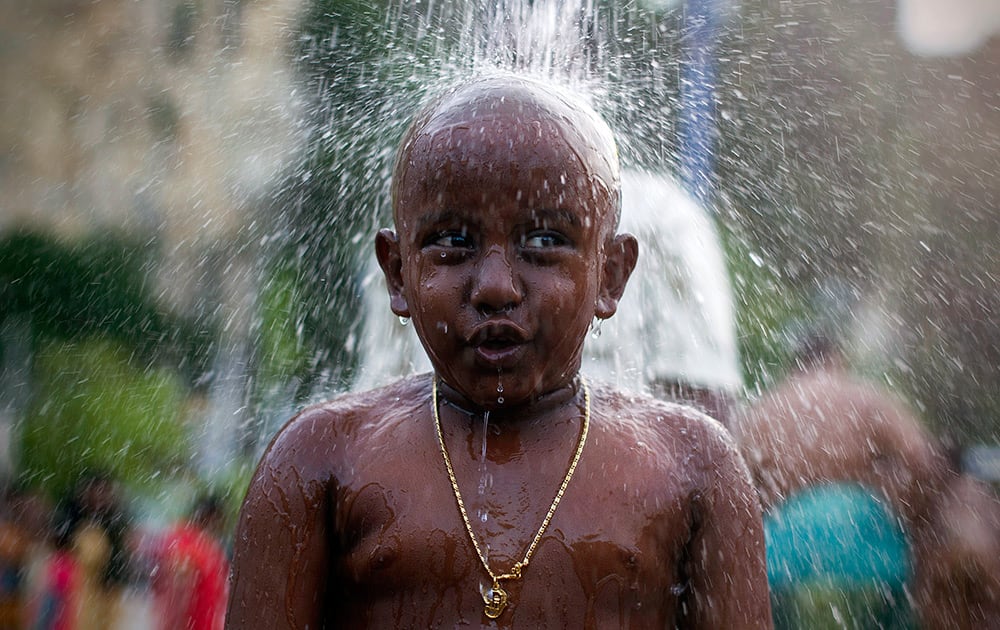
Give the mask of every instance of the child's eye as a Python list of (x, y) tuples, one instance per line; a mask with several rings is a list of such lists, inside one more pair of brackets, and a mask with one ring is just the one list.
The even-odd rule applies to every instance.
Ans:
[(473, 246), (473, 242), (470, 236), (466, 233), (462, 231), (442, 231), (431, 236), (425, 241), (424, 246), (434, 246), (448, 248), (452, 248), (471, 249)]
[(568, 244), (568, 240), (562, 235), (556, 232), (548, 231), (536, 231), (523, 235), (521, 243), (522, 247), (533, 249), (544, 249), (562, 246)]

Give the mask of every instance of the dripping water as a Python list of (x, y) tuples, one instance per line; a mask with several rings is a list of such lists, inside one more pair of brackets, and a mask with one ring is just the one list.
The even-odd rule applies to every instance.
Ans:
[(485, 496), (489, 483), (488, 473), (486, 465), (487, 443), (487, 437), (489, 426), (489, 410), (483, 412), (482, 429), (482, 435), (479, 468), (479, 481), (477, 489), (479, 507), (477, 513), (480, 522), (485, 523), (488, 519), (488, 512), (486, 505)]

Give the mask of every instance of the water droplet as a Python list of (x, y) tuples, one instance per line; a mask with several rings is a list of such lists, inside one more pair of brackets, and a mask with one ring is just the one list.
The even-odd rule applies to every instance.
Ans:
[[(480, 496), (484, 495), (487, 485), (486, 455), (487, 451), (487, 437), (488, 431), (489, 411), (485, 411), (483, 415), (481, 453), (479, 469), (480, 477), (477, 491)], [(485, 520), (485, 516), (481, 515), (481, 520)]]
[(489, 416), (489, 410), (484, 411), (483, 418), (483, 423), (482, 425), (483, 433), (481, 451), (481, 461), (485, 462), (486, 451), (487, 445), (487, 439)]

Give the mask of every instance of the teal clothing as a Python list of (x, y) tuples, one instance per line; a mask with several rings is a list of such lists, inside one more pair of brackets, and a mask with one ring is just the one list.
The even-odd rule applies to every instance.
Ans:
[(864, 487), (855, 483), (830, 483), (807, 488), (793, 495), (767, 513), (764, 520), (768, 575), (776, 628), (913, 628), (913, 611), (904, 591), (912, 573), (910, 544), (899, 521), (885, 503)]

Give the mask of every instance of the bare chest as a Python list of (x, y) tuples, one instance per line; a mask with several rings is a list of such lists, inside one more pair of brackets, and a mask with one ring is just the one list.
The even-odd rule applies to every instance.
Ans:
[[(456, 448), (453, 468), (468, 520), (463, 519), (448, 474), (434, 441), (415, 437), (405, 455), (361, 462), (339, 486), (331, 526), (336, 538), (336, 582), (358, 626), (435, 627), (485, 623), (483, 595), (493, 578), (523, 561), (542, 524), (562, 481), (570, 453), (551, 453), (552, 464), (539, 456), (533, 461), (490, 461)], [(590, 445), (519, 578), (502, 582), (510, 601), (497, 623), (504, 625), (574, 627), (658, 624), (671, 618), (685, 589), (683, 561), (692, 526), (689, 488), (673, 479), (661, 454), (653, 458), (607, 449), (599, 443)]]

